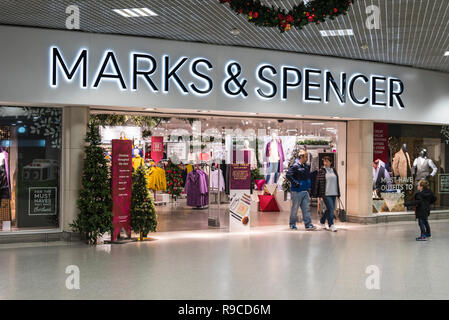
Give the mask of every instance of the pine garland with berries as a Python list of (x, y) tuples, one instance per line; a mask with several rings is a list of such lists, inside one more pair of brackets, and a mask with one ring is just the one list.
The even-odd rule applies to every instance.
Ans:
[(165, 171), (166, 171), (167, 189), (167, 193), (171, 195), (172, 198), (178, 197), (182, 193), (183, 189), (182, 184), (182, 171), (179, 165), (173, 163), (172, 161), (168, 160), (168, 162)]
[(339, 15), (346, 14), (350, 7), (356, 0), (311, 0), (306, 3), (303, 1), (287, 12), (286, 10), (278, 7), (264, 5), (258, 0), (219, 0), (221, 4), (229, 3), (231, 9), (237, 13), (247, 15), (249, 22), (262, 27), (277, 27), (281, 33), (289, 30), (293, 27), (300, 29), (310, 23), (314, 23), (319, 24), (328, 19), (332, 20)]

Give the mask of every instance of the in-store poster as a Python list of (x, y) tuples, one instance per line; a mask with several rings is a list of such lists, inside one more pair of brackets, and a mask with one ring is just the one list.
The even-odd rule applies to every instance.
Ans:
[(151, 139), (151, 157), (153, 161), (158, 162), (163, 158), (163, 137), (161, 136), (152, 136)]
[(388, 163), (388, 124), (384, 123), (374, 123), (373, 144), (374, 144), (373, 157), (373, 161), (379, 159), (383, 161), (384, 163)]
[(235, 190), (249, 190), (251, 186), (251, 175), (250, 164), (231, 164), (230, 170), (230, 189)]
[(129, 237), (131, 236), (131, 215), (130, 211), (131, 207), (132, 185), (132, 140), (122, 140), (114, 139), (112, 143), (112, 198), (113, 204), (112, 208), (113, 216), (113, 230), (112, 241), (116, 240), (122, 229), (126, 232)]

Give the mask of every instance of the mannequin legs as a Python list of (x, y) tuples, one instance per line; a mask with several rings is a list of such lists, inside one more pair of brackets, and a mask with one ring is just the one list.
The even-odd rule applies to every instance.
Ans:
[(274, 174), (274, 183), (277, 183), (279, 175), (279, 162), (275, 162), (277, 163), (269, 163), (268, 166), (268, 170), (266, 178), (266, 182), (269, 183), (270, 183), (271, 174), (275, 173)]

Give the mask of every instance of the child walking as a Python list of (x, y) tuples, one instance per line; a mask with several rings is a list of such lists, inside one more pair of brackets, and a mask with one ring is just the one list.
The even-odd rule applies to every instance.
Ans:
[(434, 203), (437, 199), (434, 194), (429, 188), (429, 184), (427, 180), (423, 179), (418, 182), (418, 190), (413, 201), (405, 202), (404, 205), (408, 207), (409, 206), (415, 206), (415, 218), (418, 219), (418, 223), (421, 231), (421, 236), (415, 239), (418, 241), (425, 241), (431, 238), (431, 232), (430, 227), (428, 221), (428, 217), (430, 214), (430, 205)]

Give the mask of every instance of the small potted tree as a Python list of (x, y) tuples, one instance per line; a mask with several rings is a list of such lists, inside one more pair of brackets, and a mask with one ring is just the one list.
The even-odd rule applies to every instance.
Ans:
[(131, 227), (133, 231), (139, 234), (139, 240), (143, 241), (149, 232), (155, 232), (157, 225), (157, 217), (154, 202), (147, 188), (147, 180), (145, 176), (145, 171), (144, 166), (140, 166), (133, 174), (131, 209)]

